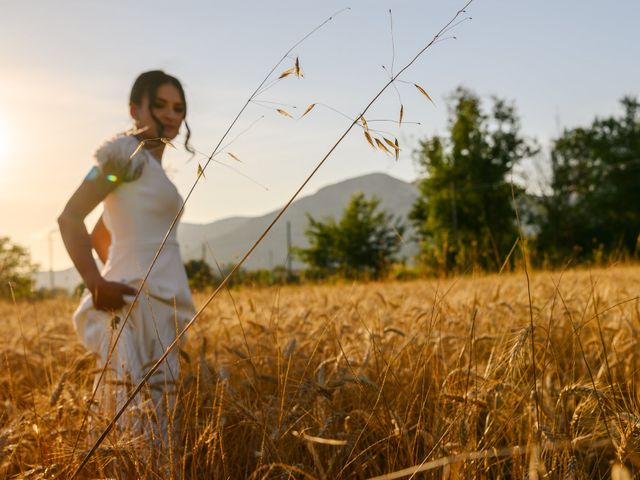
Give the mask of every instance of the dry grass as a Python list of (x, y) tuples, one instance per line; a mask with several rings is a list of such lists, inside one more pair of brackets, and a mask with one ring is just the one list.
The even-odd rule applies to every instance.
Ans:
[[(367, 478), (422, 466), (418, 478), (609, 478), (616, 459), (632, 473), (640, 470), (640, 411), (637, 398), (640, 267), (626, 266), (590, 271), (532, 274), (534, 333), (530, 328), (526, 281), (522, 274), (403, 283), (380, 283), (235, 290), (218, 298), (190, 332), (184, 348), (181, 405), (183, 449), (174, 472), (175, 478)], [(18, 305), (0, 304), (0, 478), (66, 478), (106, 419), (93, 415), (75, 456), (71, 455), (95, 372), (95, 362), (79, 345), (69, 321), (75, 302), (58, 300)], [(152, 459), (160, 453), (141, 440), (114, 431), (81, 477), (170, 478), (170, 471), (154, 471)], [(534, 338), (538, 384), (533, 391), (531, 334)], [(536, 407), (542, 420), (537, 426)]]

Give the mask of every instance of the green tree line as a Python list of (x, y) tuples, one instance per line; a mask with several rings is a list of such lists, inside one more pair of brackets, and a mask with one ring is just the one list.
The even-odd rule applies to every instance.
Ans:
[[(527, 192), (525, 185), (513, 181), (513, 172), (523, 161), (539, 154), (541, 150), (537, 142), (523, 134), (515, 105), (498, 97), (491, 98), (489, 108), (485, 107), (479, 97), (468, 89), (458, 88), (448, 98), (449, 118), (445, 134), (428, 137), (422, 140), (414, 156), (421, 173), (418, 183), (419, 196), (405, 221), (412, 224), (420, 250), (415, 263), (426, 274), (462, 273), (474, 269), (497, 271), (514, 265), (518, 243), (526, 245), (530, 260), (535, 266), (544, 268), (601, 261), (605, 259), (635, 259), (640, 252), (640, 104), (635, 97), (624, 97), (620, 100), (622, 115), (594, 119), (591, 125), (566, 129), (550, 143), (550, 179), (540, 193)], [(359, 248), (366, 259), (359, 257), (355, 271), (377, 277), (385, 273), (393, 262), (398, 247), (365, 251), (361, 237), (350, 237), (349, 231), (372, 229), (373, 210), (369, 216), (357, 217), (351, 213), (357, 203), (366, 201), (361, 195), (353, 198), (339, 223), (330, 218), (322, 223), (310, 217), (307, 232), (311, 247), (299, 250), (299, 254), (317, 276), (342, 271), (353, 277), (354, 270), (344, 258), (349, 258), (349, 248)], [(377, 229), (393, 240), (393, 233), (403, 230), (402, 224), (388, 220), (378, 220)], [(377, 213), (379, 219), (389, 215), (383, 211)]]
[[(489, 108), (485, 107), (479, 97), (468, 89), (458, 87), (447, 100), (449, 118), (445, 134), (428, 137), (422, 140), (414, 156), (421, 173), (418, 183), (419, 196), (405, 221), (412, 224), (420, 250), (415, 263), (425, 274), (443, 274), (467, 272), (473, 269), (496, 271), (514, 266), (518, 246), (526, 245), (530, 260), (535, 266), (544, 268), (623, 259), (636, 259), (640, 251), (640, 104), (635, 97), (624, 97), (620, 100), (622, 115), (594, 119), (591, 125), (566, 129), (550, 143), (550, 179), (539, 194), (528, 192), (525, 185), (513, 181), (514, 168), (542, 151), (537, 142), (522, 133), (521, 123), (514, 104), (498, 97), (491, 98)], [(353, 198), (339, 223), (331, 220), (320, 222), (310, 217), (307, 232), (311, 246), (298, 252), (316, 274), (329, 274), (336, 271), (337, 259), (349, 254), (344, 245), (341, 253), (330, 254), (343, 243), (359, 246), (363, 243), (348, 235), (348, 224), (365, 223), (356, 228), (367, 230), (368, 217), (357, 218), (349, 214), (355, 201), (365, 201), (361, 196)], [(367, 260), (360, 261), (372, 277), (383, 275), (393, 262), (398, 248), (389, 248), (379, 251), (369, 251)], [(377, 228), (386, 230), (387, 238), (393, 238), (392, 232), (402, 231), (402, 225), (385, 220)], [(375, 268), (383, 255), (383, 268)], [(368, 272), (364, 267), (358, 267), (359, 272)]]

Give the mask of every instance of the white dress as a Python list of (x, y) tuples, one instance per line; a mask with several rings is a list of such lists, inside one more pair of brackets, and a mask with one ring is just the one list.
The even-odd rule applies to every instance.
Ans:
[[(94, 173), (106, 176), (119, 184), (104, 200), (104, 222), (112, 237), (107, 260), (102, 272), (105, 279), (139, 287), (168, 229), (183, 203), (180, 195), (157, 160), (144, 147), (130, 159), (140, 142), (133, 136), (120, 136), (104, 144), (95, 154), (98, 166)], [(194, 313), (194, 307), (176, 237), (176, 227), (174, 227), (156, 262), (124, 327), (108, 369), (109, 378), (103, 379), (98, 400), (99, 411), (113, 413), (126, 399), (130, 390), (137, 385), (148, 370), (164, 352)], [(166, 439), (168, 424), (166, 412), (173, 410), (177, 382), (179, 378), (179, 352), (174, 349), (149, 381), (149, 386), (136, 400), (133, 410), (123, 417), (119, 426), (146, 430), (140, 419), (148, 416), (148, 412), (139, 414), (150, 399), (156, 414), (155, 440)], [(122, 326), (129, 304), (114, 315), (95, 309), (89, 291), (85, 292), (73, 317), (76, 331), (86, 347), (99, 355), (102, 367), (115, 336)]]

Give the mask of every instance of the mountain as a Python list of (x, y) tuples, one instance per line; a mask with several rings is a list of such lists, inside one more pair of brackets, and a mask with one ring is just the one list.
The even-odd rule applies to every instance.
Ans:
[[(304, 232), (308, 224), (307, 213), (318, 219), (329, 217), (339, 218), (352, 195), (357, 192), (362, 192), (369, 198), (374, 195), (381, 199), (380, 207), (401, 218), (405, 219), (418, 194), (417, 189), (414, 185), (381, 173), (375, 173), (346, 180), (320, 189), (314, 194), (301, 198), (293, 203), (245, 263), (246, 269), (270, 268), (286, 264), (287, 254), (287, 222), (291, 227), (292, 246), (307, 247), (308, 243)], [(280, 210), (276, 210), (259, 217), (227, 219), (203, 225), (182, 224), (177, 233), (184, 261), (203, 258), (215, 268), (215, 258), (221, 265), (239, 260), (277, 215)], [(400, 253), (401, 256), (412, 257), (417, 253), (417, 247), (405, 239), (406, 244)], [(228, 220), (234, 220), (235, 228), (230, 228)], [(408, 240), (412, 234), (408, 230), (404, 236)]]
[[(353, 193), (362, 192), (369, 198), (375, 195), (381, 200), (380, 207), (403, 219), (407, 227), (404, 235), (405, 243), (399, 255), (411, 259), (417, 252), (417, 245), (409, 240), (412, 232), (406, 220), (407, 214), (419, 194), (416, 186), (382, 173), (374, 173), (339, 182), (322, 188), (315, 193), (301, 198), (292, 203), (287, 211), (244, 264), (246, 269), (272, 268), (279, 265), (285, 265), (287, 258), (287, 223), (290, 223), (292, 246), (307, 247), (308, 243), (304, 232), (308, 225), (307, 212), (317, 220), (329, 217), (340, 218)], [(178, 239), (184, 261), (204, 258), (215, 270), (216, 260), (221, 265), (238, 261), (276, 216), (280, 210), (275, 210), (264, 215), (255, 217), (231, 217), (206, 224), (181, 223), (178, 230)], [(81, 280), (75, 268), (54, 272), (54, 283), (57, 288), (73, 289)], [(50, 286), (49, 272), (38, 272), (35, 277), (37, 288)], [(303, 265), (294, 262), (294, 267), (298, 268)]]
[[(83, 281), (77, 270), (73, 267), (67, 269), (53, 272), (53, 285), (57, 288), (72, 291)], [(50, 272), (47, 271), (43, 272), (36, 272), (34, 276), (35, 283), (34, 287), (35, 289), (46, 288), (50, 288), (52, 279)]]
[(208, 237), (223, 235), (231, 232), (245, 223), (251, 220), (251, 217), (230, 217), (206, 224), (199, 224), (179, 223), (179, 235), (183, 238), (187, 239), (204, 235)]

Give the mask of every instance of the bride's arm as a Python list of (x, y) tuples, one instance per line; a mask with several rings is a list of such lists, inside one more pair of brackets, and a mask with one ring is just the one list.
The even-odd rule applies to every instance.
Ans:
[(110, 231), (108, 230), (105, 225), (101, 215), (91, 234), (91, 243), (98, 256), (104, 265), (106, 264), (108, 257), (108, 251), (111, 241)]
[(92, 247), (91, 238), (84, 224), (84, 218), (117, 186), (99, 175), (90, 175), (82, 183), (70, 198), (58, 220), (61, 235), (66, 248), (75, 266), (83, 279), (85, 284), (92, 294), (94, 304), (97, 308), (105, 310), (113, 310), (121, 308), (125, 303), (122, 297), (125, 294), (135, 294), (136, 290), (127, 285), (108, 281), (101, 276), (91, 251)]

